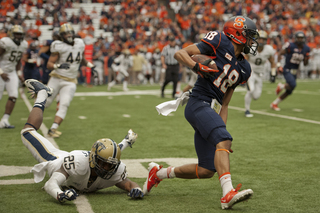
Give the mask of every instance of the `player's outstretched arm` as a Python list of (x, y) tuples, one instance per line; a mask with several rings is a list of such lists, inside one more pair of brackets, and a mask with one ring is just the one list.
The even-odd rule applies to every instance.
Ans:
[(65, 200), (71, 201), (75, 199), (78, 195), (74, 189), (70, 189), (63, 191), (62, 191), (60, 187), (63, 183), (68, 177), (69, 176), (65, 171), (62, 165), (61, 168), (55, 172), (54, 172), (50, 178), (46, 183), (44, 187), (45, 191), (60, 202), (61, 203), (67, 201)]
[(117, 187), (127, 191), (129, 192), (128, 195), (129, 196), (134, 199), (139, 198), (143, 198), (144, 196), (144, 192), (143, 194), (142, 190), (138, 184), (132, 181), (128, 178), (127, 178), (122, 181), (116, 184)]
[(128, 133), (122, 141), (118, 144), (122, 152), (126, 147), (130, 146), (131, 149), (132, 147), (132, 146), (135, 142), (138, 136), (138, 134), (137, 134), (130, 129), (128, 132)]

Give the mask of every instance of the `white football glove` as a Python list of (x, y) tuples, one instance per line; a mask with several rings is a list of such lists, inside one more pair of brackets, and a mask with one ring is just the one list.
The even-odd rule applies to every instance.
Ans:
[(131, 149), (132, 147), (132, 146), (135, 142), (137, 137), (139, 136), (131, 130), (133, 129), (130, 129), (128, 132), (128, 133), (125, 138)]

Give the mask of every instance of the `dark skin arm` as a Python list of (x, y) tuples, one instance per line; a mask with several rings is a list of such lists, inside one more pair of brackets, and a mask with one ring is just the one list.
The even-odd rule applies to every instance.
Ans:
[(120, 182), (115, 185), (119, 188), (127, 191), (130, 192), (131, 189), (138, 187), (140, 188), (140, 186), (136, 183), (132, 181), (128, 178), (127, 178), (121, 182)]
[(230, 87), (229, 87), (226, 92), (224, 96), (222, 101), (222, 105), (221, 110), (219, 115), (220, 115), (225, 124), (227, 124), (228, 110), (228, 106), (229, 104), (234, 91), (235, 90)]
[(181, 49), (175, 53), (174, 58), (181, 64), (190, 68), (191, 69), (195, 66), (196, 62), (191, 59), (193, 58), (189, 57), (196, 54), (201, 54), (199, 49), (198, 48), (195, 44), (188, 46), (185, 48)]
[[(7, 74), (6, 73), (2, 73), (4, 74), (1, 74), (1, 78), (5, 81), (8, 81), (9, 79)], [(0, 47), (0, 56), (1, 56), (5, 53), (5, 49), (4, 49)]]
[(57, 52), (53, 52), (55, 53), (51, 53), (51, 54), (48, 61), (47, 65), (47, 69), (52, 70), (54, 69), (54, 65), (59, 58), (59, 53)]

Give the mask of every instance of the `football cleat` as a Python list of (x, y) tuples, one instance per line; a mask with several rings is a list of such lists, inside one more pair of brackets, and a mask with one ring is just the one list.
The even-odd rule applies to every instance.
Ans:
[(49, 129), (48, 132), (47, 136), (48, 135), (50, 137), (55, 138), (59, 138), (62, 133), (63, 132), (61, 132), (56, 129)]
[(253, 194), (253, 192), (251, 189), (247, 189), (239, 192), (240, 189), (242, 185), (241, 184), (237, 184), (239, 185), (235, 188), (237, 189), (233, 189), (220, 199), (222, 209), (229, 209), (234, 205), (241, 202), (248, 200)]
[(0, 123), (0, 129), (12, 129), (16, 127), (12, 125), (10, 125), (10, 124), (7, 120), (2, 120)]
[(271, 103), (270, 106), (270, 108), (276, 111), (280, 111), (280, 109), (277, 104)]
[(277, 87), (275, 93), (276, 91), (276, 95), (280, 95), (279, 94), (283, 89), (284, 88), (282, 83), (278, 83)]
[(251, 111), (247, 110), (245, 112), (245, 116), (248, 117), (253, 117), (254, 115), (249, 112)]
[(25, 84), (34, 94), (35, 95), (41, 90), (46, 90), (49, 98), (52, 95), (53, 91), (53, 89), (34, 79), (29, 79), (24, 82)]
[(158, 165), (157, 163), (152, 162), (150, 163), (149, 164), (148, 171), (149, 171), (147, 179), (145, 183), (144, 184), (143, 188), (143, 192), (145, 195), (149, 193), (154, 185), (156, 188), (158, 185), (162, 180), (163, 179), (158, 178), (156, 174), (163, 166), (162, 165)]
[(135, 132), (131, 131), (133, 130), (131, 128), (128, 132), (128, 133), (125, 137), (126, 140), (130, 147), (132, 148), (132, 146), (135, 142), (138, 136)]

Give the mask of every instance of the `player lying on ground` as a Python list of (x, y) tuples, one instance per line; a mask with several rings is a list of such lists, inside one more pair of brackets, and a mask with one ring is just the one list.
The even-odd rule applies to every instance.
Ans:
[(93, 145), (91, 151), (77, 150), (69, 152), (63, 151), (56, 148), (45, 138), (36, 131), (42, 124), (44, 107), (48, 96), (52, 94), (52, 89), (33, 79), (25, 80), (25, 85), (37, 95), (34, 106), (21, 133), (22, 142), (29, 150), (39, 163), (30, 170), (34, 173), (34, 179), (36, 183), (41, 182), (44, 178), (47, 171), (50, 178), (45, 184), (44, 188), (48, 194), (55, 198), (60, 202), (75, 200), (79, 193), (88, 192), (93, 192), (101, 189), (110, 187), (114, 185), (129, 192), (129, 196), (133, 198), (142, 198), (144, 195), (138, 184), (132, 181), (127, 177), (126, 166), (120, 161), (121, 151), (130, 146), (131, 148), (138, 135), (130, 129), (127, 135), (118, 145), (111, 139), (105, 138), (97, 140)]

